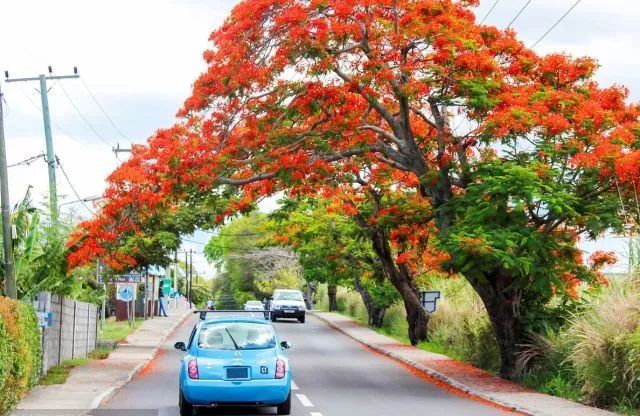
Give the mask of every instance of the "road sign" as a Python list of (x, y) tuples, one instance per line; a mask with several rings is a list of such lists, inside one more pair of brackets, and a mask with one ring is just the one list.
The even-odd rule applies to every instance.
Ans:
[(134, 300), (136, 297), (136, 292), (137, 292), (135, 284), (127, 283), (120, 283), (122, 284), (117, 284), (116, 291), (117, 296), (117, 300), (124, 301), (128, 302)]
[(429, 313), (434, 313), (437, 308), (437, 301), (441, 296), (441, 291), (421, 291), (421, 302), (424, 309)]
[(142, 281), (142, 275), (140, 274), (135, 274), (131, 273), (129, 274), (117, 275), (113, 276), (110, 280), (115, 283), (141, 283)]
[(36, 312), (39, 324), (40, 327), (45, 328), (51, 328), (52, 326), (52, 312)]

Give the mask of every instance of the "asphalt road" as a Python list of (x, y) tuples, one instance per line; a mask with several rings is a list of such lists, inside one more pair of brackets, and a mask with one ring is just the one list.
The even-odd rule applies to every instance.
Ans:
[[(306, 324), (294, 322), (277, 322), (276, 329), (280, 338), (292, 342), (293, 348), (289, 354), (294, 374), (294, 383), (292, 415), (303, 416), (352, 416), (356, 415), (377, 416), (421, 416), (428, 415), (475, 416), (504, 415), (508, 413), (462, 396), (444, 390), (428, 382), (394, 361), (368, 350), (344, 335), (330, 328), (314, 317), (308, 316)], [(100, 416), (113, 415), (178, 415), (178, 372), (181, 353), (173, 349), (173, 343), (186, 340), (196, 320), (192, 319), (185, 322), (164, 345), (158, 357), (147, 369), (124, 387), (102, 408), (92, 414)], [(275, 408), (260, 409), (225, 409), (201, 411), (205, 415), (252, 415), (275, 414)]]

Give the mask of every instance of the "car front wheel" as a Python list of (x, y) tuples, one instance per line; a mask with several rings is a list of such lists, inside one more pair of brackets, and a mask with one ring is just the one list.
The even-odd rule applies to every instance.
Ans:
[(282, 403), (277, 406), (277, 414), (280, 415), (290, 415), (291, 411), (291, 394), (290, 392), (285, 402)]
[(193, 416), (194, 414), (194, 409), (193, 405), (186, 400), (183, 395), (182, 390), (180, 390), (179, 401), (180, 416)]
[(298, 318), (298, 321), (301, 323), (305, 323), (305, 315), (302, 315), (302, 316)]

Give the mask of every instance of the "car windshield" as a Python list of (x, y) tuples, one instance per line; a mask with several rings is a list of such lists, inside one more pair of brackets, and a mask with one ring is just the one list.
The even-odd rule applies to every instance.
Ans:
[(274, 300), (282, 300), (299, 301), (303, 301), (303, 297), (301, 293), (296, 291), (286, 292), (282, 291), (284, 292), (275, 292), (274, 296)]
[(234, 323), (212, 323), (203, 325), (200, 331), (198, 342), (198, 347), (202, 349), (213, 350), (234, 350), (238, 349), (245, 350), (263, 349), (274, 348), (276, 344), (273, 330), (270, 325), (244, 322), (236, 322)]

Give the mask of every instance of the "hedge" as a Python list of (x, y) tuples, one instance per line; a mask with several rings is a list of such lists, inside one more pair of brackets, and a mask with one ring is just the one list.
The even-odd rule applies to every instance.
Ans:
[(5, 413), (12, 409), (26, 393), (30, 389), (35, 385), (39, 377), (41, 368), (41, 357), (40, 334), (36, 315), (34, 309), (30, 305), (4, 297), (0, 297), (0, 415)]

